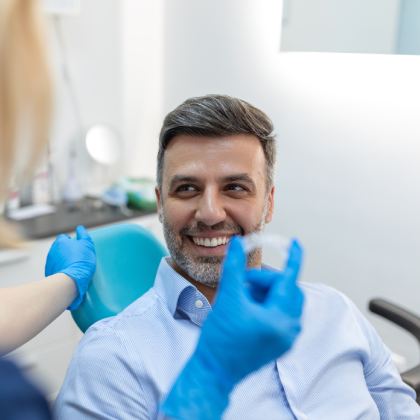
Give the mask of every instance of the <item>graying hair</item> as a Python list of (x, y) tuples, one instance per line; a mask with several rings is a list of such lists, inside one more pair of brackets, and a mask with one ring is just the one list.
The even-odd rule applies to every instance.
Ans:
[(165, 117), (159, 138), (159, 147), (157, 159), (157, 182), (160, 189), (162, 185), (164, 154), (171, 140), (177, 135), (187, 135), (211, 137), (217, 137), (241, 134), (253, 135), (258, 138), (263, 150), (266, 162), (266, 184), (267, 190), (273, 185), (273, 176), (276, 153), (275, 137), (273, 133), (273, 124), (265, 113), (243, 100), (225, 95), (206, 95), (206, 96), (190, 98), (173, 110)]

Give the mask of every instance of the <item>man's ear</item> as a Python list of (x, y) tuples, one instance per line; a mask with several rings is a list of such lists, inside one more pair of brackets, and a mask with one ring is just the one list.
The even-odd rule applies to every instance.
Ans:
[(162, 206), (161, 197), (161, 193), (158, 187), (155, 187), (156, 202), (157, 204), (158, 218), (161, 223), (163, 218), (162, 213)]
[(275, 189), (274, 185), (272, 186), (271, 187), (269, 192), (267, 195), (267, 199), (268, 203), (267, 212), (265, 219), (265, 223), (270, 223), (272, 219), (273, 215), (274, 207), (274, 197)]

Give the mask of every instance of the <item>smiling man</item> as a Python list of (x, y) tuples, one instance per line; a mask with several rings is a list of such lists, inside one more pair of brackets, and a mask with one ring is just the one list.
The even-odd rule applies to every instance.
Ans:
[[(274, 197), (273, 170), (275, 159), (275, 143), (271, 121), (263, 112), (244, 101), (226, 96), (210, 95), (188, 100), (165, 117), (160, 136), (156, 191), (159, 214), (170, 256), (161, 261), (153, 288), (118, 315), (98, 322), (87, 331), (72, 361), (56, 405), (56, 414), (58, 419), (156, 419), (162, 412), (176, 419), (218, 419), (226, 408), (223, 419), (416, 419), (420, 414), (413, 391), (402, 382), (391, 360), (390, 353), (372, 327), (349, 300), (337, 291), (322, 285), (296, 284), (300, 263), (300, 249), (297, 243), (292, 244), (286, 269), (282, 272), (262, 266), (261, 250), (256, 250), (246, 257), (235, 235), (241, 236), (261, 231), (272, 218)], [(302, 315), (303, 294), (306, 306)]]
[[(227, 244), (233, 235), (244, 235), (262, 230), (272, 217), (274, 187), (267, 180), (265, 157), (261, 143), (256, 136), (246, 134), (226, 135), (222, 132), (218, 138), (199, 135), (177, 135), (169, 144), (165, 151), (164, 170), (159, 179), (159, 187), (156, 191), (161, 220), (163, 224), (165, 238), (172, 259), (171, 263), (174, 269), (199, 289), (211, 303), (219, 280), (222, 261), (226, 252)], [(257, 267), (261, 265), (261, 251), (255, 250), (249, 257), (249, 267)]]

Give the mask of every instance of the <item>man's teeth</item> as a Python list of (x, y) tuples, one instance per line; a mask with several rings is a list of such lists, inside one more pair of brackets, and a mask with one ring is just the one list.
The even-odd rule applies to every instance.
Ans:
[(192, 237), (193, 241), (196, 245), (207, 247), (214, 247), (222, 245), (224, 245), (229, 241), (228, 237), (207, 238)]

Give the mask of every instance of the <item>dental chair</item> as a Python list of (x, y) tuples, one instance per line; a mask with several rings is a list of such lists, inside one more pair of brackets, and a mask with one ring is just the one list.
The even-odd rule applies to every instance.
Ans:
[[(419, 344), (420, 346), (420, 317), (413, 313), (384, 299), (375, 298), (369, 301), (369, 310), (374, 313), (381, 316), (397, 325), (413, 335)], [(404, 382), (410, 386), (415, 390), (417, 397), (417, 403), (420, 403), (420, 364), (419, 364), (405, 372), (401, 373), (401, 376)]]
[(120, 224), (91, 229), (90, 233), (95, 245), (97, 257), (97, 268), (83, 302), (71, 315), (82, 332), (86, 331), (92, 324), (103, 318), (112, 316), (117, 314), (152, 287), (161, 258), (167, 254), (165, 247), (147, 230), (139, 225), (131, 224)]

